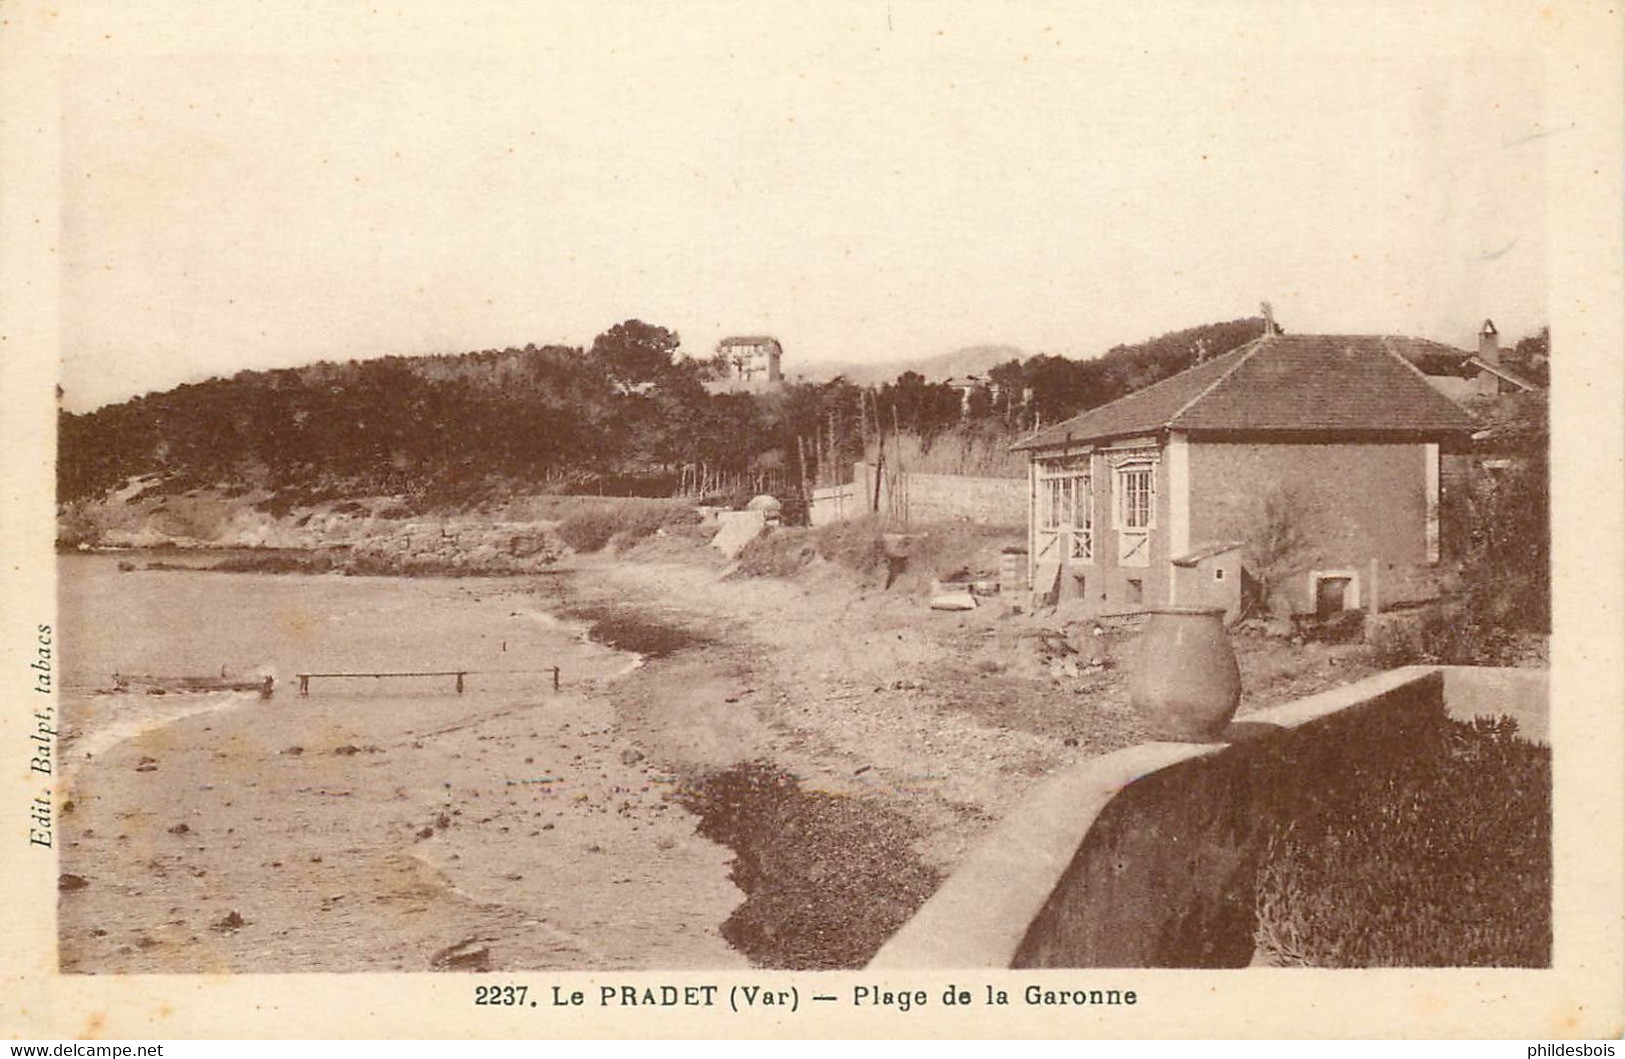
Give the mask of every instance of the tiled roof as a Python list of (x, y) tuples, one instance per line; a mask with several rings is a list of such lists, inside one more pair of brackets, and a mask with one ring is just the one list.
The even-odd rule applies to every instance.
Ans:
[(1466, 366), (1471, 354), (1461, 349), (1426, 339), (1402, 336), (1387, 336), (1386, 340), (1390, 347), (1428, 376), (1470, 377), (1476, 373), (1475, 369)]
[(1471, 417), (1436, 390), (1402, 352), (1404, 344), (1423, 341), (1379, 336), (1269, 335), (1115, 401), (1044, 429), (1016, 444), (1015, 449), (1030, 449), (1101, 440), (1164, 430), (1347, 434), (1351, 433), (1466, 434), (1475, 427)]

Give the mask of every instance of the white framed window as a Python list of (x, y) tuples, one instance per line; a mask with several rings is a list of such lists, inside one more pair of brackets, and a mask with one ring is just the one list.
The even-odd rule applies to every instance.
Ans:
[(1151, 460), (1135, 459), (1122, 462), (1114, 468), (1115, 483), (1113, 508), (1115, 525), (1118, 531), (1118, 563), (1124, 566), (1150, 566), (1150, 534), (1155, 525), (1155, 464)]
[(1154, 526), (1154, 473), (1152, 465), (1146, 462), (1135, 462), (1117, 468), (1117, 521), (1119, 529), (1132, 530), (1147, 530)]
[(1056, 463), (1040, 470), (1038, 481), (1038, 550), (1045, 553), (1057, 548), (1068, 560), (1092, 561), (1092, 493), (1089, 473), (1073, 465)]
[(1087, 490), (1087, 479), (1069, 475), (1065, 476), (1047, 476), (1041, 479), (1041, 528), (1048, 530), (1067, 528), (1076, 525), (1079, 496)]

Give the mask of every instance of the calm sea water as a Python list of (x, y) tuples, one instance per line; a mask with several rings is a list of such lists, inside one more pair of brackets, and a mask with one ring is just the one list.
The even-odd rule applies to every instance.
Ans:
[[(578, 627), (558, 621), (545, 609), (550, 596), (545, 578), (406, 578), (329, 575), (217, 573), (205, 570), (119, 570), (120, 561), (141, 567), (162, 555), (63, 555), (58, 561), (60, 645), (67, 721), (77, 737), (127, 711), (183, 713), (225, 703), (231, 696), (100, 694), (113, 686), (113, 675), (275, 677), (277, 697), (299, 694), (295, 673), (470, 670), (465, 689), (483, 700), (521, 699), (551, 686), (550, 666), (559, 665), (568, 684), (625, 666), (629, 656), (585, 641)], [(312, 694), (335, 700), (377, 696), (414, 700), (454, 696), (453, 677), (405, 679), (312, 681)]]

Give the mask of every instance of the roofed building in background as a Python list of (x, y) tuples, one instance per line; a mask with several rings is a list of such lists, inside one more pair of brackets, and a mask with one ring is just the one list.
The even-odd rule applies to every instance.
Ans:
[(946, 378), (943, 384), (953, 389), (960, 395), (961, 407), (961, 416), (969, 414), (974, 396), (979, 392), (987, 393), (990, 401), (995, 400), (997, 395), (997, 387), (981, 376), (973, 374), (968, 374)]
[(1478, 332), (1478, 352), (1470, 353), (1439, 343), (1417, 338), (1388, 337), (1384, 340), (1421, 371), (1440, 392), (1459, 402), (1517, 392), (1528, 392), (1541, 389), (1536, 383), (1524, 378), (1503, 364), (1497, 329), (1491, 320), (1486, 319)]
[(1130, 395), (1034, 433), (1016, 445), (1029, 461), (1029, 574), (1034, 589), (1096, 614), (1173, 604), (1220, 605), (1235, 619), (1251, 593), (1268, 592), (1273, 609), (1302, 615), (1431, 597), (1440, 554), (1440, 452), (1466, 448), (1476, 422), (1442, 393), (1404, 352), (1419, 340), (1371, 336), (1287, 335), (1272, 332)]
[(724, 338), (717, 346), (718, 357), (724, 362), (727, 372), (726, 379), (729, 389), (756, 390), (783, 385), (782, 363), (783, 347), (776, 338), (764, 335), (747, 335)]

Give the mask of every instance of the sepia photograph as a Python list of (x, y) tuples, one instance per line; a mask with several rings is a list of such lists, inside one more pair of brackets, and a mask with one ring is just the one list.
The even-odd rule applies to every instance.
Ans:
[[(1618, 1035), (1620, 792), (1618, 642), (1590, 618), (1621, 590), (1617, 511), (1577, 526), (1563, 474), (1619, 478), (1616, 309), (1585, 309), (1566, 282), (1620, 265), (1581, 255), (1564, 187), (1598, 149), (1618, 200), (1618, 85), (1587, 114), (1569, 103), (1618, 57), (1619, 17), (1579, 3), (1534, 9), (1153, 5), (1143, 13), (1034, 4), (642, 5), (307, 10), (22, 5), (0, 31), (10, 55), (50, 42), (37, 79), (13, 73), (3, 129), (14, 160), (4, 226), (40, 253), (26, 294), (14, 245), (5, 398), (38, 467), (9, 473), (7, 540), (19, 559), (7, 612), (17, 860), (46, 919), (21, 975), (99, 1006), (134, 981), (167, 997), (191, 980), (374, 997), (392, 981), (461, 1018), (503, 1008), (499, 1036), (554, 1036), (549, 1007), (636, 1020), (670, 1008), (721, 1035), (756, 1033), (963, 1034), (956, 1006), (1022, 1035), (1294, 1035)], [(1289, 1022), (1268, 997), (1361, 993), (1367, 981), (1411, 1014)], [(1249, 997), (1246, 1018), (1182, 999), (1220, 984)], [(176, 1036), (231, 1033), (195, 1003)], [(357, 1023), (361, 1037), (418, 1027), (401, 995), (399, 1019)], [(1553, 773), (1607, 803), (1572, 814)]]

